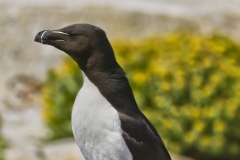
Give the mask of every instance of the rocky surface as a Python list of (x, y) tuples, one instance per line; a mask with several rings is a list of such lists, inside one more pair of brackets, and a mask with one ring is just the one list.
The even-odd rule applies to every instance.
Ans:
[[(90, 23), (101, 27), (106, 31), (111, 40), (117, 38), (130, 37), (135, 38), (143, 36), (150, 36), (154, 34), (163, 34), (169, 31), (176, 30), (186, 30), (197, 31), (205, 33), (216, 31), (229, 35), (237, 39), (240, 39), (240, 11), (238, 6), (240, 6), (240, 1), (234, 0), (175, 0), (153, 0), (149, 1), (139, 0), (126, 1), (108, 0), (99, 1), (93, 0), (86, 1), (72, 0), (54, 0), (50, 1), (46, 0), (39, 1), (25, 0), (6, 1), (0, 0), (0, 107), (0, 111), (2, 118), (2, 126), (1, 131), (8, 142), (8, 146), (5, 152), (5, 160), (48, 160), (59, 159), (70, 160), (81, 159), (81, 155), (74, 141), (70, 139), (46, 144), (41, 140), (47, 137), (49, 133), (44, 124), (41, 114), (41, 108), (37, 94), (40, 88), (47, 69), (58, 65), (64, 55), (65, 54), (49, 46), (39, 45), (33, 41), (35, 34), (39, 31), (45, 29), (56, 29), (74, 23)], [(174, 159), (182, 159), (173, 154)]]

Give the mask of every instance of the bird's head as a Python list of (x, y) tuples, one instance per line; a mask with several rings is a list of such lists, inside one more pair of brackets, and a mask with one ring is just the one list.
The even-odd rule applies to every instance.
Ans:
[(87, 65), (91, 66), (107, 64), (110, 61), (115, 61), (114, 53), (105, 33), (101, 28), (88, 24), (75, 24), (56, 30), (44, 30), (39, 32), (35, 37), (34, 41), (44, 44), (51, 45), (63, 51), (73, 58), (79, 65), (81, 69), (84, 69)]

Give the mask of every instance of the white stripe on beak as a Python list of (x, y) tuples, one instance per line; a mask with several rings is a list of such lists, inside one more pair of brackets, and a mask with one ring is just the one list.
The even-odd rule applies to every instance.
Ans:
[(42, 34), (40, 40), (41, 38), (41, 43), (43, 43), (42, 40), (43, 37), (46, 32), (47, 32), (49, 31), (44, 31)]
[(69, 34), (59, 31), (52, 31), (53, 33), (57, 33), (62, 34), (69, 35)]

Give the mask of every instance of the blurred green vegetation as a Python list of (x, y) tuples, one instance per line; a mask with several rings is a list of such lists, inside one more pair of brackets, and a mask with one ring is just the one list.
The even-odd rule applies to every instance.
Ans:
[(2, 132), (1, 132), (3, 120), (2, 119), (2, 114), (0, 111), (0, 160), (4, 160), (5, 159), (4, 156), (4, 150), (7, 146), (7, 144), (6, 140), (2, 134)]
[[(216, 34), (210, 36), (206, 36), (197, 33), (181, 32), (176, 32), (162, 36), (158, 36), (134, 40), (118, 40), (113, 43), (113, 47), (118, 61), (126, 72), (132, 87), (139, 106), (144, 113), (154, 125), (159, 132), (169, 150), (173, 152), (179, 153), (193, 157), (197, 159), (228, 159), (235, 160), (240, 159), (240, 51), (240, 46), (229, 38)], [(72, 106), (76, 95), (82, 84), (81, 74), (76, 64), (70, 58), (66, 58), (58, 69), (51, 69), (48, 73), (45, 86), (42, 92), (42, 96), (44, 107), (44, 116), (47, 123), (53, 134), (52, 138), (60, 138), (68, 136), (72, 136), (70, 120)]]
[(47, 74), (47, 78), (44, 86), (41, 92), (42, 97), (43, 101), (43, 111), (44, 109), (43, 115), (46, 123), (51, 130), (53, 134), (48, 139), (57, 139), (72, 136), (71, 119), (71, 112), (74, 101), (77, 94), (82, 84), (82, 79), (80, 70), (75, 63), (70, 58), (66, 58), (58, 69), (50, 69)]
[(5, 147), (6, 149), (6, 140), (2, 137), (4, 136), (0, 135), (0, 160), (4, 160), (4, 152), (3, 154)]

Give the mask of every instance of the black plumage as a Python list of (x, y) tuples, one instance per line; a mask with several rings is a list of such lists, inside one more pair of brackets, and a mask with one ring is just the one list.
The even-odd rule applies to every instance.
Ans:
[(65, 52), (73, 58), (92, 83), (98, 88), (100, 92), (117, 111), (121, 122), (121, 127), (123, 131), (123, 137), (133, 157), (133, 160), (171, 160), (170, 156), (164, 144), (155, 128), (153, 126), (139, 109), (136, 102), (131, 88), (123, 70), (116, 61), (113, 50), (104, 31), (98, 27), (88, 24), (76, 24), (58, 30), (50, 31), (47, 30), (39, 32), (35, 38), (35, 41), (51, 45)]

